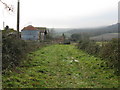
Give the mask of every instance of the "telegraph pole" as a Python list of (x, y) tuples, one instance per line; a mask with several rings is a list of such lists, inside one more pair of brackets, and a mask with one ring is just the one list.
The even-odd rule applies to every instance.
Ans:
[(17, 5), (17, 32), (18, 38), (20, 38), (19, 31), (20, 19), (20, 0), (18, 0)]
[(102, 36), (102, 48), (103, 46), (103, 34)]
[(5, 28), (5, 22), (3, 20), (3, 31)]

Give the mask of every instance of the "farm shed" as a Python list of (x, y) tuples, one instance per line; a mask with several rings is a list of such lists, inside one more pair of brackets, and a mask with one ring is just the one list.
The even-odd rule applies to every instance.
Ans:
[(36, 27), (38, 31), (39, 29), (40, 36), (40, 40), (45, 40), (46, 38), (46, 34), (48, 33), (48, 29), (47, 31), (46, 27)]

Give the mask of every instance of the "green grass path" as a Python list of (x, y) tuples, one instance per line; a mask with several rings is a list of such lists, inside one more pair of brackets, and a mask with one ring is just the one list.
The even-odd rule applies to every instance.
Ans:
[(51, 45), (38, 50), (38, 51), (33, 52), (28, 55), (29, 60), (28, 60), (22, 64), (20, 65), (22, 66), (15, 68), (17, 69), (13, 71), (9, 71), (4, 75), (3, 76), (3, 88), (5, 87), (24, 88), (43, 88), (41, 87), (50, 88), (94, 88), (107, 88), (118, 87), (118, 77), (113, 74), (114, 72), (113, 70), (108, 68), (105, 63), (105, 62), (100, 59), (93, 56), (87, 54), (75, 48), (75, 46), (69, 45)]

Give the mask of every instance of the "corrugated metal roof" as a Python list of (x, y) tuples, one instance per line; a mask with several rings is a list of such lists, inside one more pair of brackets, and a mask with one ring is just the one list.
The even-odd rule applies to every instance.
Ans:
[(46, 31), (46, 27), (36, 27), (38, 31), (39, 30), (42, 34), (43, 33)]

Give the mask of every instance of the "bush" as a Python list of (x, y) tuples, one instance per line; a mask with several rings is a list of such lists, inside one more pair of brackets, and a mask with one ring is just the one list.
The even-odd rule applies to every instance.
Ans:
[(90, 41), (86, 40), (88, 41), (80, 41), (78, 45), (78, 48), (83, 50), (90, 54), (94, 54), (97, 55), (100, 49), (100, 47), (96, 44), (94, 43), (96, 42)]
[(100, 50), (99, 44), (98, 46), (95, 42), (90, 42), (86, 48), (86, 52), (88, 52), (90, 54), (98, 55), (98, 54)]
[(106, 44), (104, 45), (103, 46), (100, 51), (99, 54), (99, 56), (107, 60), (108, 60), (108, 66), (117, 68), (119, 67), (118, 63), (119, 65), (118, 61), (119, 59), (118, 58), (120, 51), (118, 48), (119, 45), (120, 47), (120, 44), (118, 43), (120, 40), (120, 39), (118, 40), (119, 39), (114, 39), (112, 40)]
[(14, 37), (8, 36), (7, 37), (3, 37), (2, 41), (3, 45), (2, 46), (2, 68), (4, 69), (10, 67), (15, 66), (19, 64), (21, 59), (24, 57), (27, 50), (27, 43), (24, 42), (24, 41)]
[(100, 46), (95, 43), (97, 42), (89, 41), (83, 41), (79, 42), (78, 47), (78, 48), (83, 50), (90, 54), (99, 56), (100, 57), (104, 59), (105, 60), (107, 60), (107, 65), (112, 68), (116, 68), (116, 73), (119, 74), (118, 72), (119, 64), (119, 58), (118, 57), (120, 53), (119, 47), (120, 45), (119, 41), (120, 43), (120, 39), (114, 39), (102, 45), (102, 47), (100, 47)]
[(86, 46), (87, 48), (89, 44), (89, 41), (80, 41), (78, 44), (78, 48), (84, 50), (86, 50)]
[(16, 35), (12, 34), (13, 35), (9, 35), (9, 33), (4, 31), (2, 36), (2, 69), (5, 70), (9, 68), (18, 66), (21, 62), (21, 59), (22, 61), (24, 57), (25, 58), (27, 53), (31, 52), (45, 45), (44, 41), (43, 43), (32, 41), (27, 41), (27, 42), (23, 40), (17, 38)]

